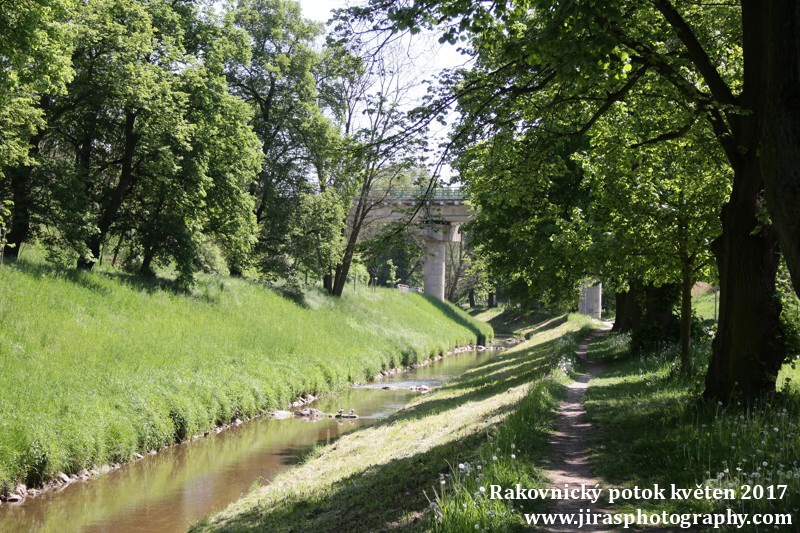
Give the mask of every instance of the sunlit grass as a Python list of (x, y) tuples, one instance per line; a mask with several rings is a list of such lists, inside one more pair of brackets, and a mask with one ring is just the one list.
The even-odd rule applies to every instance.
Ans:
[(124, 461), (231, 421), (282, 407), (304, 393), (320, 394), (343, 388), (353, 381), (365, 381), (387, 367), (407, 365), (491, 334), (491, 330), (455, 308), (420, 295), (388, 290), (346, 292), (341, 301), (312, 290), (304, 307), (254, 282), (218, 277), (202, 277), (191, 295), (182, 295), (160, 288), (159, 283), (111, 272), (89, 273), (57, 270), (36, 262), (0, 267), (0, 494), (18, 483), (36, 485), (60, 472), (75, 473), (92, 466)]

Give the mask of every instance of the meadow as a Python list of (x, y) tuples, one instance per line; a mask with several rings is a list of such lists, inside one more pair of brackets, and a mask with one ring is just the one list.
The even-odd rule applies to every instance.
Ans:
[(369, 379), (384, 369), (408, 365), (456, 347), (492, 337), (491, 327), (477, 322), (455, 307), (424, 296), (385, 289), (347, 291), (342, 299), (332, 299), (317, 289), (308, 289), (299, 303), (253, 281), (202, 275), (191, 294), (176, 293), (161, 281), (138, 278), (108, 269), (93, 273), (56, 269), (34, 259), (0, 267), (0, 494), (21, 483), (37, 487), (62, 472), (70, 475), (91, 467), (123, 462), (230, 422), (280, 408), (304, 394), (326, 394)]

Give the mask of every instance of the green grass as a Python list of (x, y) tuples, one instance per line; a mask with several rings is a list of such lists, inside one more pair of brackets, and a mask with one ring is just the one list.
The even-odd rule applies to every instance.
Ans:
[(800, 505), (800, 396), (795, 385), (786, 386), (780, 396), (748, 406), (735, 402), (728, 407), (699, 400), (709, 347), (701, 344), (695, 352), (697, 371), (690, 377), (682, 377), (677, 370), (677, 349), (671, 345), (641, 358), (626, 358), (628, 347), (625, 337), (613, 336), (593, 343), (589, 354), (602, 354), (606, 360), (615, 361), (600, 378), (594, 380), (586, 395), (585, 402), (590, 419), (602, 428), (591, 448), (596, 473), (612, 486), (628, 487), (676, 484), (679, 488), (693, 488), (697, 485), (735, 489), (738, 497), (743, 485), (789, 485), (784, 500), (737, 500), (722, 502), (707, 500), (673, 501), (638, 501), (614, 506), (614, 510), (631, 512), (637, 508), (650, 512), (722, 512), (728, 506), (740, 513), (795, 513)]
[[(547, 450), (547, 438), (554, 412), (565, 389), (568, 354), (574, 350), (576, 338), (568, 333), (579, 330), (585, 321), (574, 318), (549, 329), (543, 328), (537, 335), (497, 357), (486, 361), (431, 394), (420, 397), (406, 408), (372, 426), (346, 434), (331, 445), (320, 447), (305, 462), (278, 475), (270, 484), (256, 489), (222, 512), (195, 525), (191, 531), (372, 531), (399, 528), (411, 529), (459, 528), (462, 522), (474, 527), (470, 511), (460, 514), (473, 481), (459, 477), (459, 464), (471, 464), (473, 477), (482, 472), (487, 482), (496, 477), (523, 476), (533, 484), (544, 483), (540, 467)], [(518, 523), (521, 515), (508, 509), (500, 524)]]
[[(540, 330), (556, 327), (567, 320), (567, 315), (538, 310), (531, 311), (519, 308), (497, 306), (493, 308), (478, 307), (469, 310), (469, 314), (475, 318), (491, 325), (496, 334), (512, 335), (522, 338), (530, 338)], [(571, 321), (581, 320), (581, 315), (571, 315)]]
[(490, 329), (454, 307), (420, 295), (388, 290), (347, 292), (340, 301), (311, 290), (302, 306), (256, 283), (228, 278), (202, 277), (191, 295), (181, 295), (161, 288), (161, 284), (113, 272), (86, 273), (54, 269), (39, 262), (21, 262), (0, 268), (0, 493), (20, 482), (36, 486), (60, 472), (75, 473), (91, 466), (129, 461), (134, 455), (180, 441), (224, 423), (282, 407), (303, 393), (319, 394), (339, 390), (353, 381), (364, 381), (385, 368), (405, 365), (493, 334)]

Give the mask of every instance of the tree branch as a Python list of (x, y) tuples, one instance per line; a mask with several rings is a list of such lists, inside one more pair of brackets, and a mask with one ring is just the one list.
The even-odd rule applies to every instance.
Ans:
[(720, 103), (726, 105), (736, 105), (737, 101), (727, 84), (712, 63), (708, 55), (689, 25), (671, 3), (667, 0), (653, 0), (656, 8), (677, 33), (678, 37), (687, 49), (691, 62), (695, 65), (705, 81), (715, 99)]

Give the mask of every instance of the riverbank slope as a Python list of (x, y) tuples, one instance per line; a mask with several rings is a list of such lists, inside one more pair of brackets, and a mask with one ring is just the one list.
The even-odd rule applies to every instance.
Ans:
[(299, 304), (257, 283), (232, 278), (202, 277), (192, 294), (178, 294), (164, 288), (162, 284), (110, 271), (91, 273), (59, 270), (38, 262), (21, 262), (0, 268), (0, 439), (0, 495), (21, 485), (38, 486), (62, 474), (78, 474), (95, 465), (118, 464), (233, 421), (282, 407), (304, 394), (319, 395), (344, 388), (354, 381), (365, 381), (384, 369), (409, 365), (458, 346), (492, 337), (491, 328), (474, 320), (455, 307), (423, 296), (385, 289), (348, 291), (342, 299), (333, 299), (316, 290), (307, 291)]

